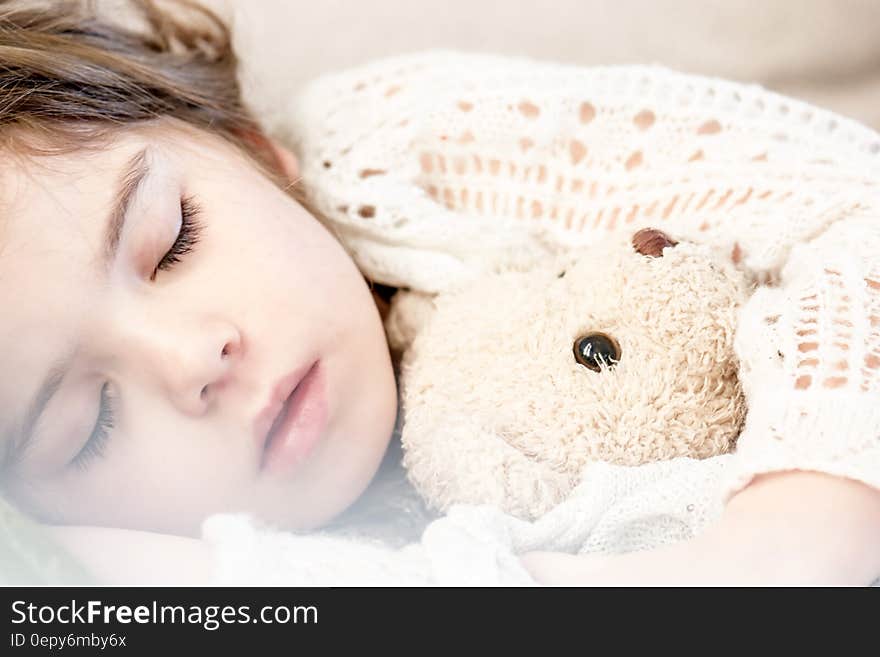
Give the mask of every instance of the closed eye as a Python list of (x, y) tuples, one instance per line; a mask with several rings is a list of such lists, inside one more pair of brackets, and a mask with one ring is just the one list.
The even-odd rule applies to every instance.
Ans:
[(203, 226), (198, 220), (201, 210), (193, 196), (181, 197), (180, 206), (180, 212), (181, 218), (179, 231), (175, 241), (159, 262), (150, 279), (155, 280), (159, 271), (168, 271), (181, 261), (184, 256), (193, 251), (198, 242)]
[(114, 426), (115, 410), (115, 402), (109, 391), (109, 383), (105, 383), (101, 390), (101, 397), (99, 411), (94, 427), (89, 438), (70, 463), (81, 470), (86, 470), (92, 461), (102, 456), (110, 439), (112, 430)]

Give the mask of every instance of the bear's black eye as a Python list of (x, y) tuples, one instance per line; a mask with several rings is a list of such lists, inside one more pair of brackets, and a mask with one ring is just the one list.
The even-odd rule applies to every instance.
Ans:
[(616, 341), (602, 333), (592, 333), (579, 337), (575, 340), (573, 349), (576, 362), (595, 371), (601, 371), (600, 363), (605, 362), (608, 367), (613, 367), (620, 359), (620, 348)]

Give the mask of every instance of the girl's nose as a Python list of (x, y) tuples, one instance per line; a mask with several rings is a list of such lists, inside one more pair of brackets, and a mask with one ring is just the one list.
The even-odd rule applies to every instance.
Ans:
[(198, 417), (220, 402), (234, 376), (242, 351), (242, 337), (235, 325), (227, 321), (190, 314), (177, 313), (174, 319), (159, 321), (134, 321), (129, 316), (124, 333), (127, 337), (119, 350), (134, 376), (144, 379), (146, 384), (159, 390), (180, 412)]
[(168, 358), (159, 361), (166, 370), (159, 375), (165, 382), (170, 396), (175, 404), (182, 412), (192, 415), (201, 415), (218, 402), (230, 382), (240, 350), (241, 340), (239, 333), (232, 325), (218, 322), (204, 324), (189, 337), (181, 336), (179, 341), (168, 353)]

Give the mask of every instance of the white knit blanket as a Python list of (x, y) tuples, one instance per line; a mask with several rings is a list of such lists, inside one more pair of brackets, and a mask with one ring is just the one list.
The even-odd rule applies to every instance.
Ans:
[[(684, 458), (637, 467), (626, 467), (597, 463), (587, 471), (583, 480), (568, 499), (534, 522), (521, 521), (490, 506), (455, 505), (446, 515), (430, 522), (418, 540), (396, 548), (387, 541), (364, 535), (343, 535), (330, 531), (301, 535), (256, 526), (248, 517), (237, 515), (215, 515), (204, 522), (203, 535), (216, 549), (217, 567), (213, 583), (217, 585), (310, 586), (372, 586), (411, 585), (468, 586), (535, 585), (516, 555), (532, 550), (612, 554), (653, 548), (690, 538), (719, 516), (722, 508), (719, 482), (730, 457), (722, 456), (701, 461)], [(398, 518), (385, 519), (392, 532)]]

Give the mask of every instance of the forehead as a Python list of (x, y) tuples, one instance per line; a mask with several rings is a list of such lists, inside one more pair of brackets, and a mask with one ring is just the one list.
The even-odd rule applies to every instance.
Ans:
[(106, 208), (115, 182), (114, 178), (126, 156), (134, 146), (129, 144), (116, 144), (106, 149), (36, 157), (21, 156), (3, 157), (0, 166), (0, 244), (4, 245), (0, 257), (0, 272), (4, 271), (3, 260), (25, 248), (33, 248), (39, 245), (48, 248), (57, 243), (67, 244), (67, 251), (75, 252), (79, 244), (83, 226), (96, 222), (101, 210)]
[(161, 152), (165, 159), (188, 157), (209, 171), (218, 164), (228, 164), (231, 149), (225, 147), (221, 139), (175, 123), (161, 122), (118, 131), (99, 143), (74, 152), (35, 157), (5, 153), (0, 159), (0, 247), (5, 251), (12, 243), (38, 245), (49, 248), (56, 243), (63, 244), (68, 255), (74, 256), (77, 248), (69, 241), (90, 234), (89, 228), (103, 221), (113, 199), (121, 172), (132, 157), (147, 146), (154, 152)]
[(5, 308), (16, 309), (18, 304), (8, 305), (11, 300), (23, 302), (44, 284), (59, 284), (58, 274), (65, 269), (71, 278), (90, 260), (111, 199), (120, 167), (133, 150), (133, 145), (125, 144), (112, 147), (99, 152), (89, 151), (31, 158), (22, 156), (5, 158), (0, 166), (0, 300)]

